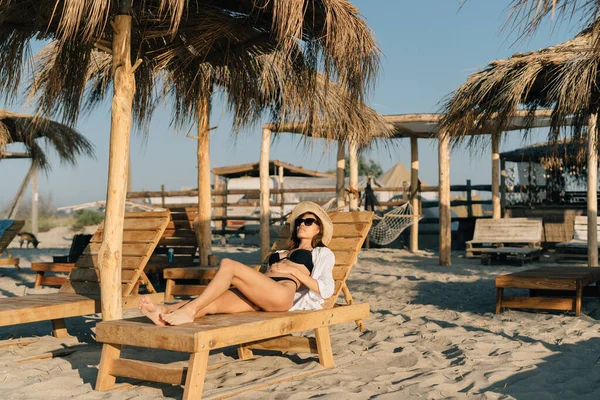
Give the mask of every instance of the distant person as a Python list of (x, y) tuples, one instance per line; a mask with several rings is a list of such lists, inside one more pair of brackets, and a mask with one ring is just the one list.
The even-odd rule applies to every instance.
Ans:
[(327, 213), (316, 203), (305, 201), (297, 205), (290, 216), (291, 233), (286, 250), (273, 253), (269, 258), (269, 268), (264, 274), (242, 263), (229, 259), (223, 259), (215, 276), (210, 282), (200, 296), (190, 301), (166, 305), (154, 304), (146, 295), (139, 303), (138, 308), (157, 325), (178, 325), (190, 322), (207, 314), (234, 313), (252, 311), (277, 311), (321, 309), (325, 299), (333, 295), (334, 291), (333, 267), (335, 263), (334, 253), (326, 247), (333, 235), (333, 225)]
[(32, 245), (36, 250), (40, 242), (33, 233), (27, 232), (19, 232), (17, 235), (19, 236), (20, 248), (22, 248), (23, 243), (27, 242), (26, 243), (26, 248), (29, 248), (29, 244), (33, 244)]

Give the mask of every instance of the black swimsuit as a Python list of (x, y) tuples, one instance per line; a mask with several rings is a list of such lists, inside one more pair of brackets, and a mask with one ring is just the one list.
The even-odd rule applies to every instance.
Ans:
[[(287, 259), (295, 263), (302, 264), (307, 268), (310, 275), (314, 267), (312, 259), (312, 252), (308, 250), (303, 249), (299, 249), (290, 253), (288, 257), (281, 258), (279, 253), (272, 253), (269, 258), (268, 263), (270, 267), (273, 264), (281, 261)], [(287, 277), (271, 277), (271, 279), (277, 282), (284, 280), (288, 280), (294, 282), (296, 285), (296, 291), (298, 288), (298, 283), (294, 279)]]

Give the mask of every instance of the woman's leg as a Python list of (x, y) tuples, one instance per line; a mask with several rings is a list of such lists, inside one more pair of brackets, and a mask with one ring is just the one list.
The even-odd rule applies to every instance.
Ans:
[(251, 303), (266, 311), (285, 311), (291, 307), (295, 290), (288, 285), (279, 284), (263, 274), (241, 263), (228, 259), (223, 259), (215, 276), (200, 296), (173, 312), (160, 314), (161, 319), (171, 325), (177, 325), (192, 321), (198, 315), (204, 315), (202, 309), (206, 307), (228, 290), (231, 285), (235, 286)]

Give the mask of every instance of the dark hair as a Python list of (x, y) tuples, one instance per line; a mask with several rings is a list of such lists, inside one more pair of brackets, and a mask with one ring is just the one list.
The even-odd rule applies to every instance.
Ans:
[[(312, 248), (320, 247), (326, 247), (322, 240), (323, 238), (323, 226), (321, 221), (317, 215), (311, 212), (307, 212), (297, 217), (298, 219), (307, 214), (311, 214), (314, 215), (318, 225), (320, 228), (320, 232), (313, 237), (311, 243)], [(286, 249), (290, 250), (298, 247), (300, 243), (300, 240), (297, 235), (297, 226), (290, 226), (290, 236), (286, 245)]]

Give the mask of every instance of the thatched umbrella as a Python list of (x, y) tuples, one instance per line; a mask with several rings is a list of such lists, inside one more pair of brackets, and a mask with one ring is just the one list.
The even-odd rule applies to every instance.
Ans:
[[(500, 133), (510, 127), (510, 115), (520, 110), (532, 116), (525, 128), (534, 127), (534, 113), (541, 108), (551, 108), (551, 115), (549, 140), (555, 144), (563, 134), (570, 134), (580, 141), (582, 135), (587, 135), (588, 181), (588, 205), (590, 265), (597, 265), (596, 224), (597, 129), (596, 124), (600, 103), (600, 82), (599, 78), (600, 54), (593, 51), (595, 26), (590, 26), (573, 39), (549, 48), (523, 54), (516, 54), (508, 59), (491, 62), (483, 71), (471, 75), (466, 82), (454, 92), (445, 104), (445, 114), (440, 127), (440, 137), (457, 141), (469, 137), (469, 145), (475, 144), (481, 136), (468, 136), (474, 130), (492, 132), (492, 144), (494, 155), (498, 152)], [(497, 160), (493, 162), (493, 202), (499, 205)]]
[[(208, 153), (210, 95), (215, 85), (221, 85), (211, 78), (215, 64), (225, 66), (255, 60), (242, 55), (264, 55), (276, 50), (286, 57), (289, 63), (302, 62), (312, 67), (314, 83), (317, 70), (322, 69), (328, 78), (334, 78), (355, 102), (361, 99), (375, 74), (378, 54), (371, 32), (360, 18), (357, 9), (345, 0), (294, 1), (278, 0), (242, 0), (235, 2), (223, 0), (148, 0), (139, 2), (94, 0), (76, 3), (57, 0), (0, 0), (0, 45), (10, 57), (0, 67), (0, 89), (9, 94), (16, 91), (23, 65), (23, 55), (29, 41), (34, 38), (56, 40), (58, 61), (49, 78), (52, 83), (44, 96), (44, 109), (61, 112), (66, 121), (77, 119), (95, 48), (112, 53), (112, 72), (114, 87), (111, 127), (111, 149), (105, 235), (99, 254), (102, 277), (102, 312), (105, 319), (120, 318), (120, 255), (128, 157), (129, 136), (132, 109), (140, 122), (152, 114), (152, 90), (157, 69), (169, 71), (168, 79), (177, 89), (176, 94), (190, 93), (176, 105), (181, 112), (178, 117), (192, 116), (198, 119), (201, 193), (210, 189), (208, 180), (201, 176), (207, 161), (201, 156)], [(235, 95), (229, 97), (237, 127), (253, 117), (261, 107), (245, 92), (246, 77), (240, 73)], [(199, 217), (204, 226), (208, 226), (211, 217), (200, 209)], [(315, 90), (309, 79), (304, 83), (309, 95)], [(134, 57), (138, 59), (132, 67), (130, 60)], [(310, 103), (311, 95), (303, 98)], [(209, 68), (200, 67), (201, 62)]]
[[(14, 143), (22, 143), (27, 149), (27, 157), (31, 159), (31, 166), (11, 204), (7, 212), (7, 218), (13, 218), (18, 208), (19, 204), (32, 176), (34, 177), (34, 187), (36, 182), (37, 170), (40, 169), (48, 171), (51, 167), (47, 156), (44, 147), (53, 148), (56, 152), (61, 162), (67, 164), (75, 165), (78, 157), (83, 156), (94, 157), (93, 145), (84, 137), (72, 128), (54, 121), (29, 115), (20, 114), (0, 109), (0, 159), (4, 158), (3, 154), (7, 146)], [(37, 234), (37, 215), (36, 200), (34, 195), (33, 231)], [(44, 146), (39, 142), (46, 142)]]

